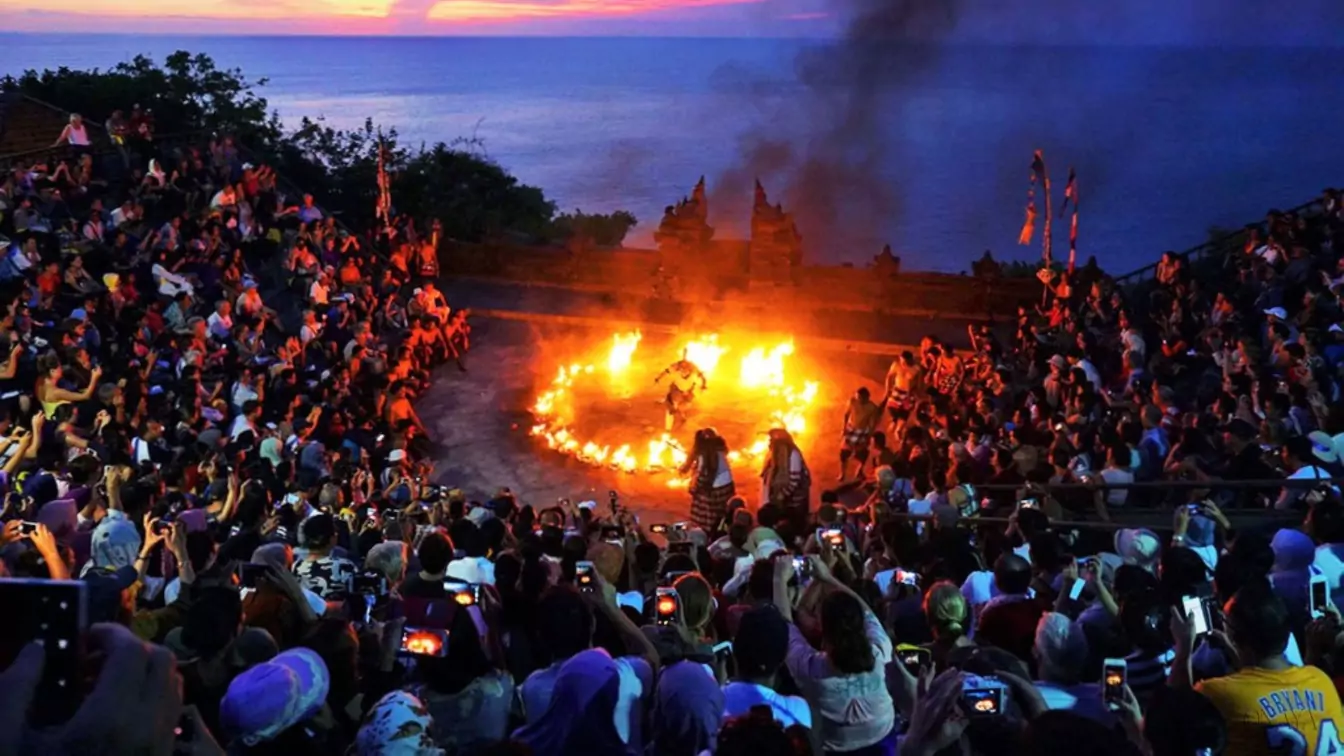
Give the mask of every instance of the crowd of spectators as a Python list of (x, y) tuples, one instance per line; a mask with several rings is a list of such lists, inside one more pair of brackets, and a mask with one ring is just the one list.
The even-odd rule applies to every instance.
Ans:
[[(83, 612), (77, 672), (50, 684), (69, 648), (45, 623), (10, 622), (0, 638), (0, 753), (459, 754), (583, 755), (1042, 754), (1081, 749), (1107, 754), (1338, 754), (1340, 620), (1329, 599), (1344, 574), (1344, 508), (1330, 480), (1340, 465), (1337, 369), (1343, 355), (1333, 240), (1344, 218), (1337, 192), (1312, 216), (1271, 215), (1266, 232), (1220, 270), (1187, 271), (1173, 255), (1137, 301), (1088, 266), (1053, 282), (1046, 309), (1024, 313), (1007, 348), (988, 330), (973, 331), (967, 356), (931, 340), (893, 365), (883, 397), (855, 395), (844, 444), (871, 496), (863, 507), (846, 507), (838, 490), (819, 491), (789, 434), (776, 431), (757, 497), (728, 497), (718, 522), (642, 522), (617, 498), (536, 507), (506, 488), (480, 502), (434, 481), (428, 433), (412, 406), (433, 368), (466, 352), (468, 325), (434, 287), (433, 245), (406, 221), (362, 241), (325, 216), (312, 196), (292, 196), (227, 138), (171, 150), (144, 131), (124, 140), (120, 169), (67, 135), (68, 158), (17, 164), (0, 185), (3, 348), (0, 456), (2, 599), (16, 616), (47, 616), (54, 596), (77, 595)], [(1103, 540), (1056, 523), (1172, 504), (1172, 536), (1131, 527)], [(733, 485), (721, 446), (698, 443), (695, 496)], [(1306, 516), (1278, 532), (1232, 528), (1224, 510), (1257, 506)], [(1311, 486), (1240, 490), (1224, 481), (1312, 477)], [(1102, 483), (1195, 480), (1179, 490), (1104, 488)], [(1007, 528), (976, 519), (1008, 513)], [(68, 717), (37, 716), (66, 702)]]

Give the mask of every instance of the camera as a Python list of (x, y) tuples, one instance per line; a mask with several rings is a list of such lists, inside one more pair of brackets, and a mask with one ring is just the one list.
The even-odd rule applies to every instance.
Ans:
[(654, 605), (655, 621), (657, 625), (672, 625), (679, 622), (681, 614), (679, 595), (674, 588), (666, 587), (660, 587), (656, 589)]
[(922, 669), (932, 665), (932, 654), (930, 650), (916, 646), (904, 645), (897, 647), (896, 657), (912, 676), (918, 677)]
[(839, 547), (844, 545), (845, 538), (841, 527), (830, 526), (832, 527), (819, 528), (817, 532), (817, 536), (819, 543), (828, 544), (834, 547)]
[(443, 657), (447, 655), (448, 634), (446, 630), (423, 628), (414, 628), (406, 627), (403, 632), (400, 648), (401, 653), (418, 656)]
[(594, 575), (594, 564), (590, 561), (578, 561), (576, 564), (575, 582), (578, 589), (582, 592), (594, 592), (597, 587)]
[(452, 598), (457, 605), (467, 607), (480, 604), (481, 600), (481, 585), (453, 579), (447, 579), (444, 583), (445, 590)]
[(1007, 686), (996, 677), (966, 674), (963, 679), (963, 683), (960, 703), (965, 713), (970, 717), (974, 718), (1000, 716), (1004, 713)]
[(811, 580), (812, 574), (812, 562), (805, 556), (800, 555), (792, 557), (794, 571), (800, 583), (805, 583)]
[(1124, 690), (1127, 678), (1127, 663), (1125, 659), (1111, 658), (1106, 658), (1103, 663), (1102, 683), (1103, 687), (1103, 699), (1109, 708), (1114, 708), (1124, 702)]

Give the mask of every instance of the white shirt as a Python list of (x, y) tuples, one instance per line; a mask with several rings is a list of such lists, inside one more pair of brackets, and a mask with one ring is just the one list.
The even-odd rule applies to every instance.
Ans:
[(886, 685), (885, 666), (893, 660), (893, 649), (891, 639), (876, 616), (865, 608), (864, 613), (865, 636), (872, 647), (875, 663), (871, 671), (845, 675), (837, 674), (826, 654), (813, 648), (795, 624), (789, 623), (789, 647), (786, 659), (787, 668), (806, 699), (816, 704), (819, 717), (818, 725), (823, 749), (829, 751), (857, 750), (878, 743), (890, 733), (895, 723), (894, 705)]
[(315, 322), (313, 323), (306, 323), (302, 326), (300, 334), (300, 341), (305, 345), (321, 334), (321, 325)]
[[(1134, 474), (1128, 470), (1108, 467), (1101, 470), (1100, 475), (1106, 484), (1125, 484), (1134, 482)], [(1124, 506), (1127, 500), (1129, 489), (1106, 489), (1106, 506)]]
[(1081, 368), (1084, 372), (1089, 382), (1093, 384), (1094, 388), (1099, 391), (1102, 389), (1102, 382), (1100, 374), (1092, 363), (1084, 357), (1077, 363), (1076, 367)]
[(1324, 575), (1332, 596), (1340, 595), (1341, 587), (1341, 577), (1344, 577), (1344, 560), (1340, 559), (1344, 552), (1344, 544), (1323, 544), (1317, 547), (1312, 566), (1321, 574)]
[(249, 420), (246, 415), (239, 414), (234, 419), (230, 431), (230, 436), (231, 440), (235, 440), (244, 433), (250, 431), (255, 433), (255, 429)]
[(207, 320), (208, 329), (211, 335), (220, 340), (228, 340), (233, 324), (231, 316), (223, 316), (217, 311), (211, 314)]
[(765, 705), (769, 706), (776, 720), (786, 728), (795, 725), (811, 728), (812, 724), (811, 711), (807, 701), (800, 697), (782, 695), (770, 688), (752, 683), (734, 681), (723, 686), (724, 704), (724, 718), (735, 717), (749, 713), (754, 706)]

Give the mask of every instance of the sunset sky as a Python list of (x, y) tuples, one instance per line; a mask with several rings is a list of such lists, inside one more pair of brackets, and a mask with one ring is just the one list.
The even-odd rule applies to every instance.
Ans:
[(137, 33), (404, 35), (469, 34), (639, 35), (656, 36), (832, 36), (842, 29), (856, 7), (870, 7), (875, 3), (928, 3), (958, 9), (958, 34), (970, 41), (1053, 43), (1338, 45), (1344, 37), (1344, 2), (1333, 0), (1297, 0), (1289, 6), (1253, 0), (1129, 0), (1117, 4), (1082, 0), (1031, 0), (1027, 3), (1005, 3), (995, 0), (186, 0), (0, 0), (0, 27), (6, 30)]

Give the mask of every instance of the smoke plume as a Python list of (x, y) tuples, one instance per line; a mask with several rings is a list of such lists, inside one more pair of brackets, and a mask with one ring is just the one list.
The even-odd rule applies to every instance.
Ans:
[[(791, 86), (754, 78), (739, 68), (720, 70), (716, 84), (731, 86), (761, 109), (758, 128), (741, 137), (739, 163), (719, 176), (713, 188), (715, 201), (735, 218), (755, 179), (762, 178), (773, 202), (780, 202), (795, 216), (810, 258), (826, 257), (831, 250), (879, 249), (885, 232), (902, 212), (902, 191), (883, 170), (901, 164), (901, 113), (894, 98), (937, 65), (942, 42), (956, 28), (961, 0), (833, 0), (831, 12), (849, 20), (845, 34), (838, 41), (805, 48), (794, 60), (795, 83)], [(725, 217), (716, 206), (715, 216)]]

